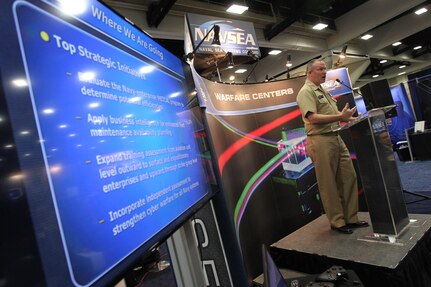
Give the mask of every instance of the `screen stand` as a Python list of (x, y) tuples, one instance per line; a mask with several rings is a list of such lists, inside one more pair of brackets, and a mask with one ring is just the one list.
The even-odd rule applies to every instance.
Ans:
[(199, 254), (194, 236), (192, 225), (190, 221), (187, 221), (184, 225), (173, 234), (167, 241), (171, 261), (178, 287), (195, 286), (206, 286)]

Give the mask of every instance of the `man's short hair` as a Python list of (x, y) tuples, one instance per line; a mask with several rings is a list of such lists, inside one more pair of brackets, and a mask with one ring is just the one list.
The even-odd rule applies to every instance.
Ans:
[(306, 74), (308, 74), (308, 73), (312, 68), (315, 63), (318, 62), (323, 61), (320, 59), (313, 59), (309, 61), (306, 66)]

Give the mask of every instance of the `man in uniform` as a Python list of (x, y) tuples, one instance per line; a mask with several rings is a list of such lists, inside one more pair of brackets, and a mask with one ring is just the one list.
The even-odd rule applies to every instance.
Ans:
[(340, 121), (345, 122), (355, 120), (353, 116), (357, 107), (350, 109), (347, 103), (340, 113), (337, 107), (336, 100), (320, 85), (325, 82), (327, 66), (322, 60), (313, 60), (308, 63), (306, 72), (307, 78), (297, 97), (297, 102), (301, 111), (307, 136), (307, 151), (311, 158), (314, 165), (319, 190), (323, 207), (329, 221), (331, 228), (339, 232), (347, 234), (353, 233), (353, 228), (369, 226), (367, 222), (358, 220), (358, 198), (357, 177), (347, 148), (337, 131), (340, 126)]

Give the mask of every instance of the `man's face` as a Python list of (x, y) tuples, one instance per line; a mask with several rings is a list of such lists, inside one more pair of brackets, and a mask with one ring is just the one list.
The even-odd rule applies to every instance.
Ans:
[(313, 64), (312, 68), (308, 73), (308, 79), (312, 82), (317, 85), (324, 83), (326, 78), (326, 72), (327, 68), (325, 62), (321, 61), (318, 61)]

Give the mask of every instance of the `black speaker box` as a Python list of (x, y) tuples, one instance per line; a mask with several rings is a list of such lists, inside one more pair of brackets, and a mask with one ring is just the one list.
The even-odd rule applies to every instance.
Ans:
[[(383, 107), (391, 105), (394, 105), (394, 103), (388, 82), (384, 78), (384, 80), (375, 81), (367, 84), (360, 88), (363, 99), (367, 110), (375, 108)], [(386, 113), (386, 117), (393, 117), (398, 115), (395, 108)]]

